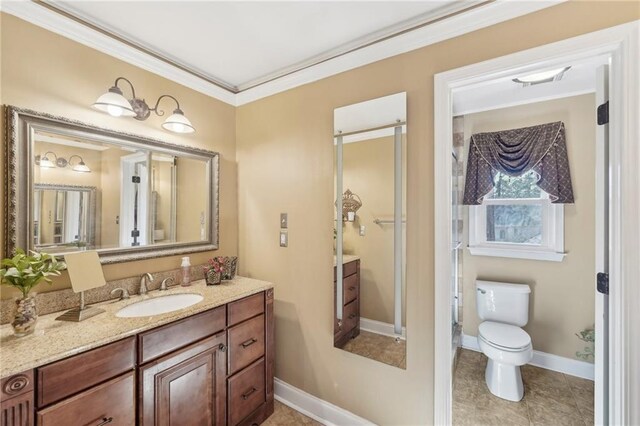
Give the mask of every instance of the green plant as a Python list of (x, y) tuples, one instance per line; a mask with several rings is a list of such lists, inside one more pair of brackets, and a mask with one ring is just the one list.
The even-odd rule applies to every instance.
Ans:
[(576, 356), (581, 359), (586, 360), (594, 359), (595, 357), (594, 347), (595, 337), (595, 331), (593, 328), (583, 329), (580, 333), (576, 333), (576, 336), (581, 340), (585, 342), (589, 343), (589, 345), (585, 347), (583, 351), (577, 351)]
[(42, 281), (49, 283), (53, 282), (47, 277), (60, 276), (61, 272), (66, 269), (66, 265), (63, 261), (58, 261), (55, 257), (46, 253), (41, 253), (30, 251), (30, 256), (19, 248), (13, 258), (4, 258), (1, 263), (0, 274), (0, 284), (7, 285), (19, 289), (22, 293), (23, 297), (27, 297), (32, 288)]

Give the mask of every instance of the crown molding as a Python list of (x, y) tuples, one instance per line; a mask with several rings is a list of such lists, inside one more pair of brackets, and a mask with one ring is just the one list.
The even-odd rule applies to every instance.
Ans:
[(236, 94), (236, 105), (238, 106), (340, 73), (449, 39), (553, 6), (565, 2), (566, 0), (517, 1), (509, 0), (497, 0), (492, 3), (439, 21), (431, 24), (341, 56), (241, 92)]
[(2, 1), (2, 12), (10, 14), (33, 24), (128, 63), (153, 73), (229, 104), (235, 106), (235, 94), (167, 63), (86, 26), (29, 0), (20, 0), (18, 1)]
[(455, 37), (550, 7), (566, 1), (562, 0), (515, 1), (511, 0), (499, 0), (438, 21), (316, 64), (237, 93), (227, 90), (89, 27), (81, 23), (29, 0), (3, 1), (0, 10), (38, 26), (121, 60), (234, 106), (240, 106), (281, 92), (384, 59)]

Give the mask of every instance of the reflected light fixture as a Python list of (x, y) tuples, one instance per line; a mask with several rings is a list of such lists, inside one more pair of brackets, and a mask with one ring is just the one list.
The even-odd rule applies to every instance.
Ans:
[(572, 67), (568, 66), (566, 67), (560, 68), (539, 72), (534, 73), (513, 79), (514, 82), (523, 84), (523, 86), (526, 86), (544, 83), (562, 80), (564, 74)]
[[(161, 126), (166, 130), (178, 133), (194, 133), (195, 129), (180, 107), (178, 100), (173, 96), (166, 94), (161, 95), (157, 100), (153, 108), (149, 107), (145, 100), (136, 97), (135, 89), (132, 83), (127, 79), (123, 77), (118, 77), (115, 81), (114, 85), (107, 92), (100, 96), (93, 105), (94, 108), (107, 113), (115, 117), (125, 116), (126, 117), (132, 117), (140, 121), (143, 121), (150, 117), (152, 111), (159, 116), (164, 116), (165, 112), (158, 109), (160, 101), (164, 98), (170, 98), (176, 103), (176, 107), (173, 112), (164, 122)], [(132, 97), (129, 101), (124, 96), (122, 90), (118, 87), (119, 81), (124, 81), (128, 83), (131, 89)]]
[[(37, 155), (34, 162), (42, 168), (53, 168), (57, 167), (62, 168), (71, 167), (73, 171), (84, 173), (90, 173), (91, 169), (86, 165), (81, 156), (75, 154), (70, 156), (68, 160), (63, 157), (59, 157), (52, 151), (48, 151), (41, 156)], [(75, 165), (71, 162), (73, 158), (78, 158), (79, 160)], [(50, 156), (54, 157), (56, 161), (51, 161)]]

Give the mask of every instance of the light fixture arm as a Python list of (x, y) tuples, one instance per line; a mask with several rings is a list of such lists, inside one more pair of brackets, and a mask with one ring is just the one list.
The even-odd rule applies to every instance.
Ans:
[(69, 163), (70, 164), (71, 164), (71, 160), (75, 157), (79, 158), (80, 162), (84, 162), (83, 161), (82, 157), (76, 154), (70, 156), (68, 161)]
[(119, 77), (115, 80), (114, 87), (115, 87), (119, 89), (118, 84), (118, 82), (122, 80), (126, 81), (129, 85), (131, 89), (132, 93), (132, 99), (136, 99), (135, 89), (133, 85), (129, 80), (124, 77)]
[(47, 153), (46, 151), (42, 157), (47, 157), (48, 154), (53, 154), (54, 157), (57, 162), (58, 156), (52, 151), (47, 151)]
[(164, 115), (164, 111), (158, 109), (160, 101), (165, 97), (173, 99), (176, 102), (177, 108), (176, 110), (181, 112), (182, 113), (179, 103), (177, 99), (171, 95), (166, 94), (162, 94), (158, 99), (154, 107), (150, 109), (150, 110), (155, 112), (157, 116), (162, 116)]

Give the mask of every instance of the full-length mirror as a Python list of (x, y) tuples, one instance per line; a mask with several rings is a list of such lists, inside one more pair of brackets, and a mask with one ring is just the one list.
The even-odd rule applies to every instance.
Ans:
[(335, 178), (334, 194), (335, 210), (334, 281), (335, 306), (334, 325), (334, 346), (341, 349), (401, 368), (406, 368), (406, 282), (405, 278), (406, 204), (406, 93), (392, 95), (336, 109), (334, 113)]
[(7, 107), (9, 137), (8, 182), (11, 190), (6, 213), (10, 231), (7, 240), (7, 254), (19, 247), (61, 255), (69, 252), (88, 249), (99, 251), (103, 263), (164, 255), (217, 249), (218, 153), (175, 145), (107, 130), (49, 115)]

